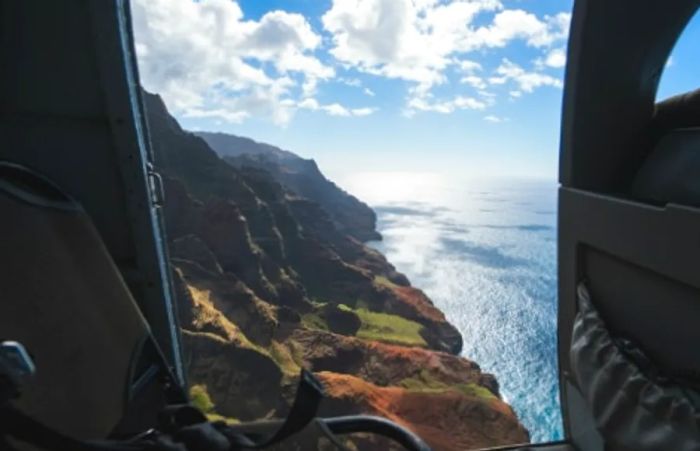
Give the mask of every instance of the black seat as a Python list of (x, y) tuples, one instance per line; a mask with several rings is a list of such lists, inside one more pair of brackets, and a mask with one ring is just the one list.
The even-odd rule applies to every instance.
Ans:
[(700, 90), (691, 92), (670, 98), (656, 105), (651, 131), (654, 147), (644, 161), (633, 181), (630, 194), (634, 198), (661, 205), (672, 203), (700, 207)]
[[(127, 289), (89, 217), (78, 204), (49, 181), (21, 166), (0, 161), (0, 248), (3, 264), (0, 273), (0, 339), (18, 341), (25, 345), (35, 361), (37, 372), (27, 383), (18, 402), (22, 410), (61, 432), (81, 438), (104, 438), (114, 432), (134, 432), (154, 424), (156, 413), (163, 404), (165, 395), (161, 384), (163, 368), (145, 320)], [(139, 415), (129, 415), (129, 422), (117, 427), (127, 411), (138, 411)]]

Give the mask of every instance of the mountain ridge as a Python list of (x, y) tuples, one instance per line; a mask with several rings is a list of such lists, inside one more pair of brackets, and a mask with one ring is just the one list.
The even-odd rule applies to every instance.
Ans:
[(305, 159), (291, 152), (272, 145), (255, 141), (251, 139), (230, 134), (215, 132), (195, 132), (195, 134), (205, 140), (214, 151), (227, 162), (239, 168), (252, 167), (268, 171), (278, 182), (300, 195), (318, 203), (330, 214), (336, 226), (341, 232), (346, 233), (361, 241), (381, 240), (381, 236), (376, 229), (376, 213), (366, 204), (345, 191), (323, 175), (314, 159)]

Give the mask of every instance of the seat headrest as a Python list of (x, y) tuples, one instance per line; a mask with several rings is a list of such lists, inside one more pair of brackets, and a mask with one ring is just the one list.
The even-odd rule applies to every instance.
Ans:
[(700, 89), (666, 99), (656, 104), (652, 121), (652, 127), (657, 137), (660, 137), (672, 130), (681, 128), (700, 127)]
[(669, 98), (656, 105), (650, 129), (650, 141), (653, 146), (636, 175), (631, 186), (630, 195), (636, 199), (661, 205), (672, 203), (700, 207), (700, 133), (700, 89)]
[(14, 163), (0, 160), (0, 190), (22, 201), (38, 206), (56, 208), (67, 210), (80, 210), (81, 208), (78, 202), (73, 199), (50, 180), (28, 168)]

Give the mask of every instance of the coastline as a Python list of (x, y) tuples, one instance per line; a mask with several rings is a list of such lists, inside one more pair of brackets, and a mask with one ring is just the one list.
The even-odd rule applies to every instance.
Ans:
[[(321, 415), (373, 414), (388, 418), (416, 431), (437, 450), (476, 448), (527, 442), (529, 436), (512, 409), (500, 397), (497, 381), (473, 362), (458, 356), (463, 344), (461, 335), (421, 289), (415, 288), (382, 255), (359, 240), (376, 236), (376, 214), (366, 205), (325, 178), (312, 160), (303, 160), (293, 154), (269, 152), (255, 158), (237, 155), (222, 158), (200, 137), (181, 129), (157, 96), (145, 94), (158, 171), (164, 176), (166, 228), (177, 293), (188, 375), (201, 407), (213, 417), (241, 421), (284, 416), (289, 407), (301, 367), (314, 371), (324, 382), (328, 395), (321, 408)], [(385, 449), (374, 437), (361, 438), (361, 449)]]
[[(374, 245), (418, 286), (422, 288), (464, 336), (464, 356), (479, 363), (483, 370), (495, 375), (499, 382), (501, 395), (516, 411), (521, 421), (530, 431), (533, 444), (554, 441), (563, 437), (558, 394), (556, 302), (556, 185), (546, 180), (536, 182), (507, 179), (480, 180), (476, 182), (455, 179), (441, 183), (441, 191), (426, 189), (418, 200), (413, 196), (402, 201), (401, 193), (377, 196), (350, 183), (349, 187), (376, 206), (379, 213), (378, 227), (386, 239)], [(404, 192), (416, 190), (409, 185)]]

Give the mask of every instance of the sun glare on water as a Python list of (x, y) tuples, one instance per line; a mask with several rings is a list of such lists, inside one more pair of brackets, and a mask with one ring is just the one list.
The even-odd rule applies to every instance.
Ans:
[(501, 385), (501, 395), (513, 405), (536, 443), (561, 438), (561, 423), (557, 393), (556, 324), (556, 182), (499, 177), (461, 177), (433, 172), (384, 172), (360, 172), (341, 180), (341, 186), (373, 208), (378, 218), (377, 226), (384, 240), (368, 244), (381, 252), (420, 289), (424, 290), (460, 331), (464, 339), (463, 355), (479, 363), (484, 370), (495, 374)]
[(379, 205), (410, 202), (434, 204), (445, 199), (445, 192), (448, 188), (445, 175), (433, 172), (405, 172), (378, 171), (374, 172), (362, 172), (349, 175), (341, 182), (346, 189), (361, 200), (371, 205)]

